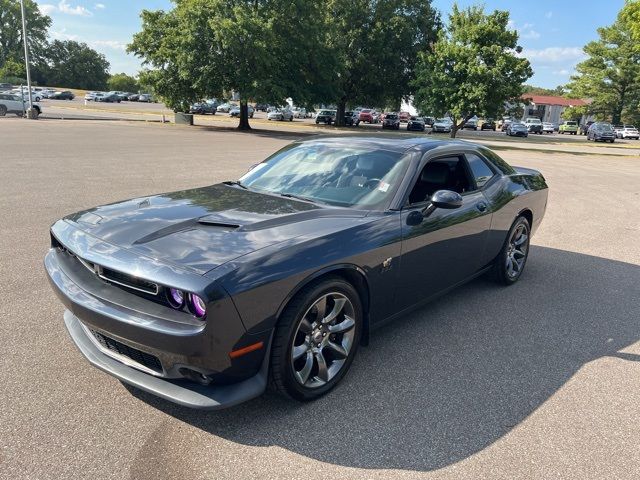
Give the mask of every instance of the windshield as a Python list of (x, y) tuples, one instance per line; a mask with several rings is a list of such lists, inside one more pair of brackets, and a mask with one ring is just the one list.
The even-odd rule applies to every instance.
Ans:
[(603, 131), (611, 131), (613, 130), (611, 125), (609, 124), (602, 124), (598, 127)]
[(437, 123), (451, 123), (451, 120), (448, 118), (439, 118), (438, 120), (437, 118)]
[(371, 208), (384, 205), (389, 202), (403, 177), (409, 161), (409, 156), (401, 152), (387, 150), (379, 146), (366, 146), (317, 142), (312, 144), (293, 145), (286, 147), (252, 169), (239, 180), (243, 185), (254, 191), (296, 196), (313, 201), (337, 206)]
[(385, 117), (385, 119), (394, 120), (398, 118), (398, 115), (394, 114), (387, 114)]

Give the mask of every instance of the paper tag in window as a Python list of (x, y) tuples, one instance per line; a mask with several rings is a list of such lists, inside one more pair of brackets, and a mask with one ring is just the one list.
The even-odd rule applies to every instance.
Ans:
[(379, 191), (383, 192), (387, 192), (390, 186), (390, 184), (385, 182), (380, 182), (378, 189)]

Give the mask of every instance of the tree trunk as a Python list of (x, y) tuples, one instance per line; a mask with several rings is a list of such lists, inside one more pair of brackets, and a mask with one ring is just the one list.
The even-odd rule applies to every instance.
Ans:
[(345, 124), (346, 99), (343, 98), (338, 102), (337, 109), (335, 125), (338, 126), (344, 126)]
[(456, 122), (454, 117), (453, 122), (453, 123), (451, 131), (450, 138), (456, 138), (456, 136), (457, 132), (463, 128), (465, 124), (473, 115), (469, 115), (462, 119), (462, 120), (458, 125)]
[(249, 124), (248, 105), (246, 100), (240, 100), (240, 119), (239, 124), (237, 128), (244, 131), (251, 130), (251, 126)]

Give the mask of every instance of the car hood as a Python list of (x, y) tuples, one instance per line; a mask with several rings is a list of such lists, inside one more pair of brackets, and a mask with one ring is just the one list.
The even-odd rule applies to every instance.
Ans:
[[(311, 234), (318, 236), (323, 228), (342, 224), (348, 225), (351, 218), (366, 216), (366, 212), (343, 208), (322, 207), (306, 202), (248, 191), (238, 187), (219, 184), (206, 187), (134, 199), (94, 208), (65, 217), (65, 221), (70, 222), (83, 231), (106, 242), (173, 265), (186, 268), (203, 274), (227, 262), (252, 252), (296, 237)], [(342, 217), (341, 221), (336, 222), (336, 217)]]

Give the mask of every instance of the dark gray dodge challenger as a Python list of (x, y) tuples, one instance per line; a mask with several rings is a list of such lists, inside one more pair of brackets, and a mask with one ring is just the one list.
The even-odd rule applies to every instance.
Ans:
[(292, 143), (254, 167), (240, 179), (206, 187), (134, 199), (75, 213), (51, 226), (51, 247), (44, 261), (52, 287), (66, 307), (64, 321), (74, 343), (90, 363), (130, 385), (185, 406), (208, 409), (226, 408), (260, 395), (268, 385), (298, 401), (312, 400), (328, 392), (345, 376), (360, 344), (366, 344), (371, 330), (489, 270), (503, 286), (518, 281), (527, 261), (530, 238), (544, 217), (548, 192), (544, 177), (535, 170), (512, 167), (486, 147), (463, 142), (377, 136), (340, 136)]

